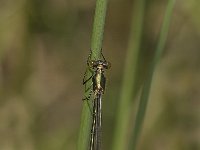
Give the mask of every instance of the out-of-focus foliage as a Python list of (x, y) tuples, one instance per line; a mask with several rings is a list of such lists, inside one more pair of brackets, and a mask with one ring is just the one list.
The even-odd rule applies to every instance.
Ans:
[[(86, 59), (89, 52), (95, 1), (55, 0), (1, 0), (0, 5), (0, 124), (0, 150), (74, 150), (76, 146), (78, 131), (79, 130), (83, 88), (81, 84), (84, 71), (85, 71)], [(177, 0), (173, 16), (165, 52), (155, 74), (144, 128), (140, 142), (139, 150), (196, 150), (200, 149), (200, 107), (200, 58), (200, 43), (199, 45), (200, 34), (199, 8), (200, 1), (192, 0), (188, 1), (184, 0)], [(111, 70), (107, 72), (108, 80), (107, 89), (104, 97), (103, 106), (103, 150), (109, 149), (111, 145), (115, 114), (121, 83), (123, 67), (129, 34), (132, 2), (128, 0), (110, 0), (106, 22), (105, 34), (103, 50), (105, 56), (112, 64)], [(145, 25), (141, 57), (142, 62), (139, 71), (141, 75), (139, 84), (146, 72), (146, 68), (150, 61), (156, 44), (166, 2), (161, 0), (148, 1), (146, 9)]]

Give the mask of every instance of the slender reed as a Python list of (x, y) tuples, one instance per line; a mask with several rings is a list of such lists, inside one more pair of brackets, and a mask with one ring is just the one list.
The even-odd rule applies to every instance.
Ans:
[(145, 4), (145, 0), (136, 0), (134, 4), (132, 15), (132, 19), (130, 35), (129, 40), (127, 53), (124, 72), (123, 80), (120, 98), (118, 106), (118, 109), (116, 121), (116, 125), (113, 140), (112, 146), (112, 150), (122, 150), (126, 149), (127, 141), (127, 129), (130, 117), (130, 113), (132, 102), (134, 96), (133, 93), (135, 90), (136, 77), (138, 62), (139, 53), (143, 26), (142, 27), (143, 23)]
[[(91, 57), (92, 59), (96, 58), (96, 59), (100, 58), (102, 45), (104, 29), (105, 19), (107, 7), (107, 0), (96, 0), (96, 5), (94, 18), (92, 34), (91, 41)], [(87, 101), (85, 100), (83, 103), (83, 107), (82, 112), (80, 130), (78, 140), (78, 144), (77, 149), (80, 150), (87, 150), (88, 148), (90, 134), (91, 120), (91, 113), (89, 109)], [(87, 77), (91, 76), (91, 72), (87, 71), (89, 70), (87, 69), (86, 77)], [(88, 82), (86, 86), (86, 90), (91, 84), (91, 82)], [(83, 94), (87, 97), (89, 93), (87, 91)]]
[(130, 150), (136, 150), (137, 143), (142, 127), (144, 119), (148, 101), (150, 91), (152, 80), (153, 75), (155, 68), (155, 67), (159, 60), (163, 51), (167, 37), (168, 32), (172, 13), (175, 2), (175, 0), (169, 0), (168, 3), (165, 14), (162, 26), (158, 43), (153, 60), (151, 64), (150, 65), (149, 70), (147, 75), (146, 80), (144, 83), (142, 92), (139, 105), (138, 111), (136, 117), (135, 126), (133, 132), (131, 136), (131, 141), (129, 147)]

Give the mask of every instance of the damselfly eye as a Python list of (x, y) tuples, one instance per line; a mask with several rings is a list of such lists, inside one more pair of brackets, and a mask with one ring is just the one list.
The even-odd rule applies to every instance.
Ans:
[(88, 61), (87, 63), (90, 68), (93, 68), (94, 66), (95, 61), (91, 60), (92, 61)]
[(92, 68), (96, 68), (99, 64), (99, 62), (97, 61), (91, 61), (91, 66)]
[(111, 63), (109, 62), (105, 62), (103, 65), (105, 69), (109, 69), (111, 67)]

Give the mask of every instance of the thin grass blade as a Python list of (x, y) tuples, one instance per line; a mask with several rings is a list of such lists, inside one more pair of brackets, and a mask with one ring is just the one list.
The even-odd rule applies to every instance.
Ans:
[(154, 58), (151, 64), (148, 73), (148, 77), (147, 75), (146, 80), (144, 83), (142, 92), (139, 105), (138, 111), (136, 117), (135, 126), (132, 134), (130, 143), (129, 148), (131, 150), (136, 150), (137, 143), (142, 127), (144, 119), (148, 101), (149, 97), (150, 90), (152, 81), (152, 79), (156, 64), (157, 64), (161, 56), (164, 49), (165, 43), (166, 41), (169, 28), (171, 16), (172, 16), (173, 9), (175, 2), (175, 0), (169, 0), (168, 3), (165, 14), (162, 26), (158, 43), (155, 53)]
[[(94, 18), (92, 34), (91, 41), (91, 53), (92, 51), (91, 57), (92, 59), (96, 58), (96, 59), (100, 58), (101, 54), (102, 45), (104, 29), (105, 19), (107, 7), (107, 0), (97, 0), (96, 3), (95, 13)], [(88, 148), (90, 136), (91, 118), (92, 118), (91, 115), (90, 110), (86, 101), (85, 101), (83, 105), (81, 120), (80, 129), (79, 133), (77, 149), (80, 150), (87, 150)], [(91, 72), (87, 71), (86, 76), (88, 79), (91, 75)], [(87, 89), (91, 84), (91, 82), (88, 82), (86, 86)], [(90, 93), (86, 92), (83, 94), (87, 97), (89, 94)]]
[(112, 146), (112, 150), (122, 150), (126, 149), (127, 143), (127, 129), (130, 117), (130, 113), (133, 97), (134, 97), (133, 92), (134, 92), (136, 87), (135, 88), (137, 70), (139, 53), (141, 41), (143, 27), (143, 23), (145, 6), (145, 0), (136, 0), (133, 6), (132, 19), (130, 35), (129, 40), (127, 53), (125, 65), (124, 72), (122, 87), (118, 106), (116, 121), (115, 125), (116, 125), (114, 132), (114, 134)]

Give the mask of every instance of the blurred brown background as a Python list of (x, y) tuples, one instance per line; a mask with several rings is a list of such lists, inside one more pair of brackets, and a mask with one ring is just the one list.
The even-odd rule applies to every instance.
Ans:
[[(90, 48), (90, 42), (95, 5), (95, 1), (91, 0), (1, 0), (0, 3), (0, 150), (75, 150), (79, 131), (83, 92), (82, 80), (86, 65), (86, 61)], [(200, 150), (200, 144), (200, 58), (200, 21), (199, 17), (200, 11), (200, 1), (196, 0), (177, 0), (173, 15), (165, 51), (159, 65), (157, 66), (154, 77), (148, 109), (139, 149), (144, 150)], [(112, 68), (107, 72), (108, 81), (103, 103), (103, 146), (105, 150), (110, 148), (112, 141), (112, 137), (117, 103), (119, 96), (123, 72), (123, 68), (129, 35), (132, 9), (133, 4), (133, 0), (110, 0), (107, 14), (104, 38), (103, 49), (104, 56), (112, 63)], [(147, 1), (146, 13), (145, 17), (143, 41), (141, 52), (141, 66), (139, 70), (142, 77), (145, 72), (145, 69), (149, 62), (156, 46), (160, 28), (167, 1), (159, 0)]]

